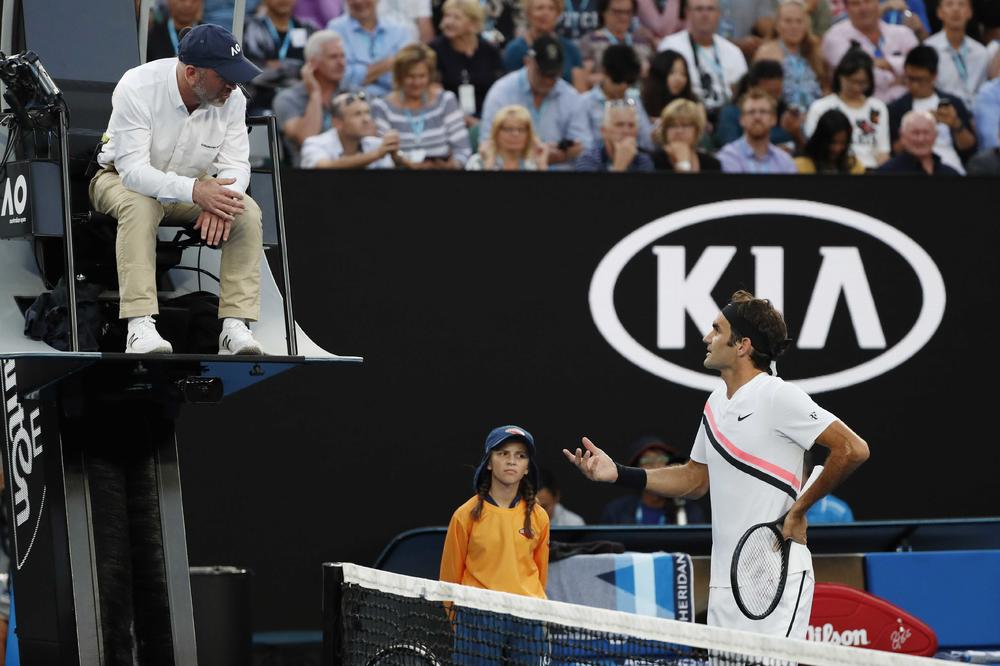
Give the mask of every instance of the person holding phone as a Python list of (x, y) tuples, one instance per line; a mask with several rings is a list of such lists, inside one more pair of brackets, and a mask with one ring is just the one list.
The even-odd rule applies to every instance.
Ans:
[(915, 48), (909, 53), (905, 62), (905, 76), (908, 93), (889, 105), (890, 132), (895, 154), (900, 153), (900, 129), (903, 117), (910, 111), (927, 111), (936, 119), (937, 136), (934, 144), (934, 152), (944, 164), (965, 175), (964, 162), (975, 154), (978, 142), (973, 127), (971, 114), (959, 97), (937, 90), (935, 86), (939, 62), (938, 52), (932, 47), (924, 45)]

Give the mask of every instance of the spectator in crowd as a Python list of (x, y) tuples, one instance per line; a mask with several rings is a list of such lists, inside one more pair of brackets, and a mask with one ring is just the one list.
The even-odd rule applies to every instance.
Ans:
[(978, 140), (978, 144), (981, 150), (992, 148), (998, 146), (997, 129), (1000, 124), (1000, 78), (988, 82), (981, 87), (976, 97), (973, 109)]
[[(602, 136), (606, 104), (611, 101), (622, 100), (628, 97), (633, 101), (630, 92), (640, 73), (641, 65), (635, 51), (625, 44), (615, 44), (603, 50), (600, 71), (602, 75), (599, 83), (584, 95), (578, 110), (584, 117), (584, 121), (589, 129), (592, 145), (600, 141)], [(650, 120), (641, 105), (635, 104), (639, 131), (638, 139), (640, 148), (648, 151), (653, 149)]]
[(634, 50), (645, 69), (653, 55), (654, 49), (642, 33), (633, 29), (637, 0), (598, 0), (599, 27), (583, 36), (580, 41), (580, 48), (585, 70), (590, 71), (598, 70), (604, 51), (610, 45), (626, 45)]
[(159, 59), (177, 56), (179, 45), (179, 32), (185, 28), (193, 27), (199, 23), (202, 16), (203, 8), (203, 0), (168, 0), (166, 6), (166, 12), (159, 20), (154, 20), (149, 29), (147, 40), (147, 51), (146, 58), (147, 62)]
[(995, 146), (981, 152), (975, 156), (968, 162), (967, 169), (967, 174), (974, 176), (1000, 176), (1000, 148)]
[(878, 169), (879, 173), (893, 173), (939, 175), (959, 175), (957, 171), (942, 162), (933, 150), (937, 137), (936, 117), (926, 111), (914, 111), (910, 110), (903, 118), (901, 123), (900, 138), (901, 151)]
[(641, 28), (649, 32), (656, 43), (669, 36), (684, 29), (684, 22), (681, 16), (681, 6), (686, 0), (637, 0), (637, 11)]
[(360, 93), (342, 93), (334, 98), (332, 106), (332, 127), (323, 133), (307, 138), (302, 147), (301, 164), (303, 168), (348, 169), (380, 169), (407, 166), (399, 152), (400, 144), (398, 132), (388, 131), (381, 139), (375, 136), (375, 128), (366, 94)]
[(804, 129), (807, 136), (811, 135), (820, 117), (831, 109), (838, 109), (848, 117), (853, 127), (851, 149), (855, 157), (868, 169), (876, 168), (888, 159), (891, 150), (888, 109), (882, 101), (872, 96), (874, 85), (873, 60), (859, 48), (850, 50), (840, 62), (833, 76), (833, 93), (815, 102), (810, 108), (806, 116)]
[(408, 41), (419, 41), (428, 43), (434, 38), (435, 34), (433, 25), (431, 0), (378, 0), (377, 10), (378, 14), (383, 20), (395, 22), (406, 27), (410, 33)]
[(685, 99), (676, 99), (664, 108), (658, 124), (659, 142), (660, 146), (651, 155), (656, 170), (682, 173), (721, 172), (721, 164), (715, 157), (696, 148), (705, 130), (707, 121), (704, 109), (700, 103)]
[(935, 83), (938, 64), (937, 50), (929, 46), (922, 45), (915, 48), (908, 54), (905, 65), (906, 81), (909, 92), (889, 105), (890, 131), (895, 153), (899, 150), (898, 142), (901, 120), (909, 110), (927, 111), (937, 119), (937, 139), (933, 150), (944, 163), (964, 175), (963, 160), (973, 156), (976, 148), (976, 137), (971, 125), (973, 118), (959, 98), (936, 90)]
[(852, 127), (849, 118), (842, 112), (835, 108), (827, 111), (819, 118), (803, 150), (803, 155), (795, 159), (796, 166), (800, 174), (847, 174), (856, 175), (865, 173), (865, 167), (851, 152)]
[(825, 66), (820, 49), (819, 41), (810, 31), (805, 0), (780, 0), (775, 26), (776, 38), (763, 43), (756, 53), (754, 60), (773, 60), (781, 62), (784, 71), (782, 95), (786, 104), (804, 114), (812, 103), (823, 94), (821, 82), (826, 80)]
[(399, 133), (400, 150), (413, 169), (463, 169), (471, 151), (468, 134), (463, 115), (454, 94), (431, 83), (436, 67), (436, 55), (429, 46), (419, 42), (405, 46), (397, 53), (393, 69), (394, 91), (385, 97), (372, 101), (372, 113), (378, 132), (383, 135), (392, 129)]
[(659, 51), (674, 50), (685, 57), (691, 77), (693, 90), (705, 106), (710, 120), (714, 121), (719, 111), (732, 97), (733, 87), (747, 71), (746, 61), (740, 48), (731, 42), (716, 34), (720, 17), (719, 0), (690, 0), (687, 6), (687, 30), (667, 37), (660, 42)]
[[(750, 88), (759, 88), (773, 97), (777, 103), (778, 122), (771, 131), (771, 142), (792, 154), (805, 143), (805, 136), (802, 129), (804, 114), (798, 107), (787, 105), (782, 96), (784, 71), (781, 62), (774, 60), (759, 60), (754, 62), (747, 74), (742, 78), (737, 87), (736, 96), (738, 101)], [(720, 112), (713, 139), (716, 146), (723, 146), (739, 138), (743, 133), (741, 122), (742, 114), (737, 101), (725, 106)]]
[(488, 92), (484, 104), (479, 135), (490, 136), (493, 117), (501, 107), (511, 104), (518, 104), (528, 109), (534, 119), (535, 131), (548, 148), (548, 161), (551, 168), (559, 170), (568, 168), (590, 142), (589, 130), (577, 110), (582, 96), (559, 76), (563, 70), (564, 57), (561, 42), (551, 35), (543, 35), (535, 39), (522, 68), (499, 79)]
[[(606, 505), (602, 513), (601, 523), (606, 524), (633, 525), (699, 524), (707, 522), (705, 512), (698, 501), (686, 501), (682, 498), (667, 498), (644, 490), (640, 495), (628, 495), (614, 500)], [(673, 463), (679, 463), (685, 460), (674, 447), (664, 442), (660, 438), (646, 435), (637, 439), (630, 446), (627, 465), (648, 470), (666, 467)]]
[(526, 55), (537, 39), (544, 35), (553, 35), (559, 41), (563, 55), (562, 77), (579, 90), (586, 90), (589, 86), (589, 80), (582, 68), (582, 59), (579, 49), (573, 41), (561, 35), (554, 35), (559, 18), (564, 10), (564, 0), (524, 0), (524, 9), (527, 27), (524, 34), (507, 43), (503, 53), (502, 61), (506, 72), (512, 72), (522, 67)]
[(303, 142), (308, 138), (332, 127), (332, 100), (340, 90), (345, 71), (346, 57), (342, 40), (338, 34), (329, 30), (320, 30), (313, 33), (307, 41), (304, 51), (305, 63), (301, 69), (301, 80), (294, 85), (279, 92), (273, 105), (277, 123), (283, 134), (291, 165), (297, 166), (299, 153)]
[[(232, 31), (234, 19), (235, 0), (204, 0), (204, 10), (202, 23), (206, 23), (218, 25)], [(251, 16), (256, 13), (261, 0), (246, 0), (244, 8), (245, 16)]]
[(641, 97), (644, 109), (650, 118), (658, 118), (668, 104), (678, 98), (699, 101), (693, 91), (687, 63), (684, 57), (676, 51), (667, 50), (657, 53), (651, 61), (648, 73), (641, 81)]
[(308, 38), (316, 29), (314, 25), (295, 19), (293, 15), (296, 0), (263, 0), (261, 12), (247, 19), (244, 30), (243, 51), (247, 58), (262, 69), (262, 73), (251, 82), (252, 101), (249, 105), (251, 114), (271, 110), (276, 91), (298, 83), (300, 71), (304, 63), (304, 48)]
[(389, 93), (392, 88), (391, 72), (395, 54), (410, 41), (410, 30), (398, 23), (380, 20), (376, 8), (375, 0), (346, 0), (348, 13), (329, 22), (328, 28), (340, 34), (344, 42), (347, 56), (347, 64), (343, 85), (350, 90), (364, 87), (369, 97), (379, 97)]
[(887, 104), (906, 93), (902, 83), (903, 67), (906, 54), (919, 43), (912, 30), (904, 26), (887, 24), (881, 21), (878, 0), (846, 0), (848, 19), (832, 26), (823, 37), (822, 52), (829, 66), (835, 68), (854, 43), (872, 57), (874, 64), (874, 95)]
[(976, 93), (986, 79), (988, 60), (987, 48), (967, 35), (968, 25), (972, 18), (971, 0), (938, 0), (937, 15), (943, 23), (943, 30), (926, 39), (925, 44), (936, 49), (940, 57), (937, 85), (940, 90), (960, 98), (967, 108), (971, 108), (974, 102)]
[(717, 154), (724, 172), (760, 174), (797, 173), (797, 169), (793, 160), (787, 153), (770, 142), (770, 132), (777, 122), (777, 101), (768, 93), (758, 88), (751, 88), (740, 100), (741, 117), (740, 122), (744, 132), (742, 137), (724, 146)]
[(295, 13), (296, 18), (306, 21), (310, 21), (317, 26), (326, 26), (333, 19), (339, 16), (343, 13), (343, 0), (298, 0), (296, 4)]
[(473, 118), (479, 117), (487, 91), (503, 72), (500, 53), (493, 45), (479, 36), (484, 24), (484, 11), (479, 0), (445, 0), (443, 7), (443, 16), (440, 23), (441, 33), (431, 44), (437, 56), (437, 64), (442, 85), (447, 90), (455, 94), (470, 124)]
[(601, 10), (598, 7), (600, 0), (576, 0), (565, 4), (559, 18), (555, 33), (570, 40), (575, 44), (585, 35), (599, 28)]
[(832, 9), (830, 0), (805, 0), (806, 8), (808, 12), (811, 31), (814, 35), (821, 37), (829, 29), (833, 22)]
[(880, 8), (881, 20), (889, 24), (905, 26), (912, 30), (918, 40), (922, 41), (928, 37), (930, 26), (929, 18), (924, 0), (881, 0)]
[(586, 523), (581, 516), (565, 508), (561, 503), (561, 492), (557, 481), (553, 473), (548, 468), (542, 468), (540, 475), (540, 487), (536, 495), (536, 499), (541, 506), (549, 515), (551, 526), (582, 526)]
[(525, 107), (515, 104), (500, 108), (493, 119), (490, 135), (479, 143), (479, 152), (471, 157), (466, 164), (466, 170), (477, 171), (545, 171), (548, 167), (548, 148), (537, 136), (533, 129), (531, 115)]
[(507, 44), (515, 39), (519, 30), (523, 29), (525, 23), (524, 12), (525, 8), (522, 0), (491, 0), (482, 4), (485, 12), (484, 28), (481, 36), (500, 50)]
[(578, 157), (575, 166), (577, 171), (617, 172), (636, 171), (653, 171), (654, 167), (651, 158), (644, 153), (640, 152), (637, 139), (639, 129), (637, 104), (634, 100), (626, 98), (606, 102), (602, 130), (602, 139), (596, 142)]
[(719, 35), (731, 41), (741, 49), (747, 60), (751, 60), (762, 41), (762, 36), (770, 35), (773, 29), (775, 16), (775, 0), (740, 0), (735, 2), (720, 3)]

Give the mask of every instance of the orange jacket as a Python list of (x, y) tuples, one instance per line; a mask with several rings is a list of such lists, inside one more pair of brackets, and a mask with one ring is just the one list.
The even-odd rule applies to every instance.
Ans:
[(536, 502), (531, 517), (533, 536), (529, 538), (522, 534), (525, 504), (522, 499), (512, 508), (502, 508), (484, 501), (482, 516), (475, 522), (471, 514), (479, 498), (474, 496), (455, 511), (450, 522), (441, 560), (440, 580), (481, 588), (546, 599), (545, 589), (549, 554), (549, 517)]

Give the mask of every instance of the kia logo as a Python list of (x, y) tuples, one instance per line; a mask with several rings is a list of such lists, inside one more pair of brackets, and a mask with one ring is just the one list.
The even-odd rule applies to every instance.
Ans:
[[(860, 249), (832, 244), (818, 248), (821, 262), (803, 319), (792, 332), (797, 349), (824, 349), (839, 301), (845, 303), (859, 349), (878, 354), (847, 369), (794, 380), (801, 389), (812, 394), (844, 388), (882, 375), (910, 359), (931, 339), (942, 320), (947, 299), (943, 278), (934, 261), (917, 243), (897, 229), (864, 213), (829, 204), (791, 199), (741, 199), (701, 205), (673, 213), (642, 226), (617, 243), (600, 262), (592, 278), (589, 294), (590, 311), (599, 332), (618, 353), (645, 371), (672, 382), (698, 390), (711, 391), (719, 384), (718, 374), (686, 368), (661, 356), (658, 350), (694, 348), (684, 337), (689, 316), (704, 335), (720, 308), (710, 295), (717, 286), (730, 261), (746, 244), (710, 245), (690, 264), (689, 249), (681, 244), (670, 245), (670, 235), (689, 227), (743, 216), (796, 217), (853, 230), (880, 242), (912, 269), (918, 281), (922, 298), (914, 325), (893, 345), (888, 345)], [(626, 328), (616, 307), (615, 293), (622, 271), (635, 259), (652, 256), (656, 263), (656, 350), (642, 346)], [(779, 310), (784, 310), (784, 248), (776, 245), (755, 244), (749, 248), (755, 262), (754, 294), (771, 300)]]

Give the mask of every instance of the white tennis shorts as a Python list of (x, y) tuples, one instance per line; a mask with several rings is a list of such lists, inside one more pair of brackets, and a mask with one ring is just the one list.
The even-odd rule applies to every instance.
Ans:
[(776, 636), (805, 639), (810, 618), (814, 591), (814, 573), (808, 570), (789, 574), (780, 602), (772, 613), (761, 620), (750, 620), (739, 610), (730, 587), (710, 587), (707, 620), (708, 625), (748, 631)]

